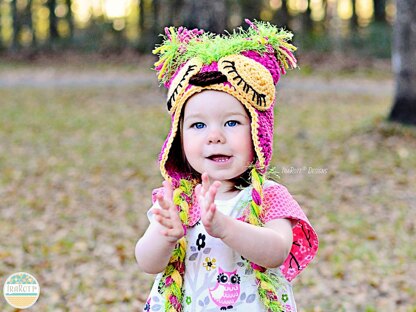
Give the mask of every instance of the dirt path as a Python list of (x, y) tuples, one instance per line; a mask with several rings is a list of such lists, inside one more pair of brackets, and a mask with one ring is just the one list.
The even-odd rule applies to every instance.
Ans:
[[(156, 76), (152, 71), (140, 69), (136, 71), (112, 69), (108, 70), (84, 69), (77, 71), (69, 69), (61, 69), (53, 67), (51, 68), (19, 68), (11, 70), (4, 70), (0, 71), (0, 88), (9, 88), (24, 87), (40, 89), (59, 88), (107, 87), (114, 86), (127, 86), (148, 87), (157, 86)], [(315, 93), (320, 92), (327, 92), (343, 94), (361, 94), (377, 96), (389, 96), (393, 94), (394, 86), (392, 79), (384, 78), (380, 79), (356, 77), (339, 77), (334, 75), (331, 77), (327, 77), (320, 75), (303, 76), (296, 72), (281, 81), (280, 88), (295, 89), (302, 91)]]

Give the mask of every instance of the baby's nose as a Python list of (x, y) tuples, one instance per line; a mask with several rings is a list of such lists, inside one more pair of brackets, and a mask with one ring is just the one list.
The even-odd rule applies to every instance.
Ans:
[(224, 143), (225, 141), (225, 137), (221, 130), (214, 129), (210, 131), (208, 137), (208, 143), (213, 144)]

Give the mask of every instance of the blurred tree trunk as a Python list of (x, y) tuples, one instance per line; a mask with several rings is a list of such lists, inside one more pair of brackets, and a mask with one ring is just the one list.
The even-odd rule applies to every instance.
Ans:
[(182, 8), (182, 15), (183, 25), (189, 28), (201, 28), (205, 30), (217, 33), (223, 33), (227, 26), (227, 20), (228, 18), (226, 2), (225, 0), (213, 0), (209, 1), (191, 0), (184, 0)]
[(19, 45), (19, 41), (18, 38), (20, 30), (20, 24), (17, 7), (17, 0), (12, 0), (11, 3), (12, 26), (13, 30), (12, 43), (11, 47), (13, 51), (14, 50), (18, 49)]
[(159, 17), (160, 7), (160, 0), (152, 0), (152, 10), (153, 16), (152, 31), (155, 35), (156, 34), (160, 32), (160, 25), (158, 17)]
[(350, 19), (350, 28), (352, 32), (356, 32), (358, 28), (358, 18), (356, 8), (356, 0), (352, 0), (352, 15)]
[(396, 84), (394, 103), (388, 119), (406, 124), (411, 124), (416, 125), (416, 11), (414, 7), (414, 0), (396, 0), (397, 11), (393, 33), (394, 42), (393, 43), (393, 55), (392, 60), (393, 70), (395, 74)]
[(3, 38), (2, 33), (2, 21), (3, 17), (2, 10), (0, 10), (0, 50), (2, 50), (4, 46)]
[(74, 21), (72, 11), (72, 0), (65, 0), (66, 5), (68, 10), (68, 12), (66, 16), (67, 21), (69, 28), (69, 38), (72, 39), (74, 35)]
[(164, 15), (162, 15), (162, 21), (165, 21), (162, 26), (173, 26), (171, 25), (179, 26), (178, 23), (180, 23), (180, 14), (183, 3), (181, 2), (184, 0), (164, 0), (161, 6), (163, 9)]
[(386, 11), (385, 13), (386, 0), (373, 0), (374, 12), (374, 21), (377, 23), (386, 23)]
[(32, 13), (33, 15), (32, 6), (33, 0), (29, 0), (25, 11), (25, 23), (27, 23), (32, 35), (32, 40), (31, 44), (33, 48), (34, 47), (37, 45), (36, 32), (34, 28)]
[(141, 36), (144, 31), (144, 17), (145, 19), (144, 10), (144, 0), (138, 0), (138, 15), (139, 19), (138, 23), (139, 29), (139, 34), (140, 32)]
[(250, 0), (238, 0), (241, 9), (241, 13), (243, 20), (247, 18), (251, 20), (256, 19), (260, 19), (260, 14), (262, 7), (262, 1)]
[(47, 5), (49, 12), (49, 38), (51, 42), (54, 42), (59, 36), (57, 26), (57, 17), (55, 13), (56, 5), (56, 0), (47, 0)]
[(272, 23), (280, 27), (287, 26), (285, 27), (289, 27), (290, 20), (290, 16), (288, 10), (287, 4), (287, 0), (282, 0), (282, 4), (280, 8), (275, 13), (272, 20)]
[(160, 9), (160, 5), (159, 0), (140, 0), (138, 10), (139, 8), (139, 20), (140, 38), (138, 44), (138, 50), (141, 52), (151, 52), (156, 42), (160, 40), (160, 37), (157, 36), (160, 31), (160, 27), (158, 22), (158, 18)]
[(307, 3), (307, 7), (306, 11), (301, 15), (302, 29), (302, 31), (304, 34), (312, 32), (312, 28), (313, 24), (311, 16), (311, 0), (308, 0)]

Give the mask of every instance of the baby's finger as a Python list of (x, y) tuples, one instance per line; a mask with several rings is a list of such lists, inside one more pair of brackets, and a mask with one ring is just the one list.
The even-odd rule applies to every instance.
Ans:
[(151, 210), (154, 215), (158, 215), (164, 218), (169, 218), (170, 216), (169, 211), (164, 209), (155, 208)]
[(172, 223), (170, 219), (169, 218), (165, 218), (159, 215), (156, 215), (155, 218), (158, 223), (164, 227), (168, 229), (172, 228)]
[(170, 203), (164, 196), (164, 195), (159, 194), (155, 196), (157, 197), (156, 198), (161, 208), (166, 210), (169, 209), (170, 205)]
[(175, 236), (173, 237), (179, 238), (183, 236), (184, 234), (184, 230), (182, 226), (178, 227), (175, 227), (171, 229), (170, 229), (167, 231), (170, 236)]
[(176, 206), (172, 205), (168, 212), (169, 213), (169, 217), (173, 224), (173, 228), (174, 227), (180, 228), (182, 224), (182, 223), (180, 219), (178, 210)]
[(168, 181), (163, 181), (162, 185), (163, 185), (165, 192), (164, 196), (166, 200), (171, 201), (172, 201), (173, 197), (173, 193), (172, 184)]
[(203, 185), (199, 184), (195, 187), (195, 194), (196, 198), (200, 198), (199, 197), (201, 194), (201, 190), (202, 186)]
[(206, 195), (201, 184), (198, 184), (195, 189), (195, 193), (196, 197), (198, 200), (199, 204), (202, 209), (205, 209), (205, 203), (206, 201), (205, 197)]
[(181, 229), (163, 229), (159, 232), (163, 235), (169, 239), (169, 241), (175, 242), (183, 236), (183, 230)]
[(214, 203), (210, 203), (212, 204), (208, 206), (207, 212), (205, 216), (205, 219), (207, 223), (211, 223), (215, 215), (216, 209), (216, 207)]
[(202, 183), (203, 192), (205, 192), (202, 194), (206, 195), (205, 194), (208, 190), (210, 186), (208, 173), (204, 172), (201, 177)]
[(219, 188), (221, 184), (221, 182), (217, 181), (215, 181), (210, 187), (209, 189), (206, 197), (208, 202), (210, 203), (214, 202), (215, 198), (216, 195)]

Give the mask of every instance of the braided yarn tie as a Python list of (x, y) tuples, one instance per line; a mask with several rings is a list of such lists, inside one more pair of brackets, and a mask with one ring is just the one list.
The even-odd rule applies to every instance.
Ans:
[[(261, 300), (267, 309), (267, 311), (276, 312), (284, 312), (284, 309), (279, 301), (278, 302), (277, 289), (282, 285), (278, 277), (274, 275), (268, 274), (266, 268), (260, 266), (252, 262), (250, 264), (254, 271), (258, 288), (258, 292)], [(263, 226), (263, 222), (261, 221), (260, 216), (262, 211), (263, 189), (264, 178), (254, 167), (251, 171), (251, 178), (253, 187), (252, 194), (252, 199), (250, 203), (250, 211), (248, 217), (248, 223), (259, 226)]]
[(186, 237), (186, 230), (189, 223), (189, 209), (192, 191), (192, 182), (182, 179), (178, 188), (173, 191), (173, 203), (178, 206), (180, 220), (181, 220), (184, 231), (184, 237), (181, 238), (176, 245), (163, 276), (162, 279), (163, 286), (162, 287), (165, 299), (165, 311), (172, 312), (179, 312), (183, 311), (183, 307), (182, 303), (183, 299), (183, 293), (182, 289), (185, 270), (185, 261), (187, 244)]

